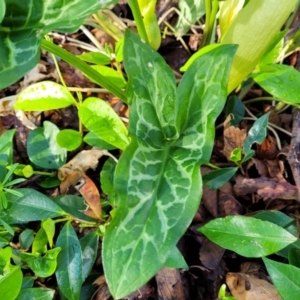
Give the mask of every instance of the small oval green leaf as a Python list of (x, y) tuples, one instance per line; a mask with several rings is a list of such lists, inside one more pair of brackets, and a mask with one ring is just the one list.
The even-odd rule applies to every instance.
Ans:
[(16, 299), (17, 296), (21, 288), (23, 275), (21, 270), (19, 266), (11, 266), (9, 269), (2, 274), (0, 274), (0, 299), (12, 300)]
[(42, 111), (63, 108), (71, 105), (76, 104), (76, 102), (69, 90), (63, 86), (54, 82), (50, 81), (45, 81), (33, 84), (26, 88), (18, 95), (14, 108), (17, 109), (27, 111)]
[(46, 121), (45, 120), (43, 128), (37, 128), (31, 131), (28, 136), (27, 143), (27, 150), (29, 158), (31, 162), (40, 167), (46, 169), (57, 169), (63, 165), (66, 161), (66, 157), (67, 153), (66, 149), (60, 147), (56, 141), (56, 137), (59, 132), (57, 126), (50, 122)]
[(241, 216), (229, 216), (225, 218), (221, 218), (211, 221), (199, 229), (197, 229), (212, 241), (222, 247), (233, 251), (245, 257), (260, 257), (272, 254), (282, 249), (295, 241), (297, 238), (292, 235), (287, 231), (280, 227), (272, 223), (265, 221), (263, 221), (253, 218)]
[(81, 134), (77, 131), (70, 129), (64, 129), (59, 132), (56, 137), (56, 140), (59, 146), (68, 150), (68, 151), (72, 151), (78, 148), (82, 143), (82, 138)]
[(123, 150), (125, 149), (129, 142), (128, 134), (127, 129), (123, 123), (113, 109), (104, 101), (95, 97), (91, 97), (86, 99), (80, 107), (78, 113), (81, 121), (86, 128), (93, 132), (106, 142), (114, 146)]

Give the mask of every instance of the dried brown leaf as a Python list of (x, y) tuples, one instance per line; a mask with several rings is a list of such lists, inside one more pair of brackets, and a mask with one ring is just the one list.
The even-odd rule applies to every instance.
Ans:
[(227, 273), (226, 278), (226, 282), (232, 294), (236, 300), (266, 300), (270, 299), (275, 300), (282, 300), (281, 296), (278, 293), (274, 286), (270, 283), (266, 281), (244, 273)]

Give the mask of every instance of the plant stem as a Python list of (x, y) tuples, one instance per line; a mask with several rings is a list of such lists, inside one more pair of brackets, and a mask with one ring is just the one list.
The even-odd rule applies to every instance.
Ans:
[(113, 94), (118, 97), (124, 102), (126, 103), (127, 98), (126, 93), (117, 87), (112, 81), (108, 79), (104, 76), (99, 73), (87, 64), (72, 54), (52, 43), (43, 39), (41, 42), (41, 48), (53, 54), (58, 56), (82, 72), (88, 77), (101, 86), (105, 88)]
[(137, 0), (128, 0), (128, 3), (132, 11), (134, 19), (135, 20), (139, 35), (148, 45), (149, 43), (149, 41), (144, 24), (140, 9)]

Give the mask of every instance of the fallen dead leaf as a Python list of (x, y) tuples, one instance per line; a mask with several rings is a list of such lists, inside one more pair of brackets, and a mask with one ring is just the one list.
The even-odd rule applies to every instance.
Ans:
[(293, 200), (297, 200), (297, 187), (287, 182), (278, 182), (278, 180), (265, 177), (255, 178), (248, 178), (238, 175), (236, 178), (236, 183), (234, 187), (234, 191), (238, 196), (256, 193), (265, 200), (270, 199), (278, 199)]
[(224, 129), (223, 133), (224, 139), (224, 144), (223, 153), (229, 162), (231, 152), (236, 148), (243, 148), (244, 142), (246, 138), (247, 134), (246, 129), (241, 129), (237, 127), (228, 125), (232, 117), (228, 116), (224, 122)]
[(95, 169), (97, 166), (100, 158), (104, 155), (111, 157), (115, 160), (116, 160), (116, 158), (106, 150), (104, 150), (96, 148), (92, 148), (91, 150), (84, 150), (80, 152), (71, 160), (66, 164), (59, 168), (58, 173), (58, 177), (62, 182), (68, 175), (72, 174), (74, 170), (85, 172), (89, 169)]
[(270, 135), (267, 135), (267, 136), (261, 144), (257, 144), (256, 147), (256, 154), (257, 158), (272, 160), (276, 158), (279, 152), (276, 143), (276, 139)]
[(75, 170), (65, 178), (62, 182), (60, 186), (61, 193), (66, 193), (68, 189), (71, 185), (81, 194), (87, 204), (87, 208), (83, 212), (84, 214), (93, 218), (100, 219), (102, 218), (102, 212), (100, 196), (98, 189), (92, 180), (86, 175), (85, 175), (83, 171)]
[(226, 278), (226, 282), (232, 294), (235, 298), (237, 300), (282, 300), (281, 296), (278, 293), (274, 286), (270, 283), (266, 281), (244, 273), (227, 273)]

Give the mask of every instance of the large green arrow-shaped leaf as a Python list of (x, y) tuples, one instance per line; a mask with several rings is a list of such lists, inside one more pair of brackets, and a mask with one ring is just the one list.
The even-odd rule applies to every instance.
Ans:
[(145, 43), (140, 40), (134, 33), (127, 31), (125, 35), (124, 56), (124, 65), (129, 78), (128, 97), (131, 107), (129, 132), (132, 138), (131, 142), (122, 155), (116, 168), (114, 184), (118, 197), (116, 214), (105, 234), (103, 248), (103, 262), (107, 281), (112, 295), (118, 299), (137, 289), (148, 280), (162, 267), (169, 264), (170, 251), (174, 250), (177, 241), (183, 234), (190, 223), (197, 209), (201, 196), (202, 186), (199, 168), (200, 163), (207, 162), (211, 154), (214, 137), (214, 127), (215, 119), (222, 109), (226, 100), (228, 74), (235, 48), (233, 45), (222, 46), (196, 60), (183, 77), (176, 94), (175, 79), (171, 70), (162, 58)]
[[(2, 12), (0, 12), (0, 38), (0, 89), (5, 87), (18, 80), (27, 72), (37, 64), (39, 57), (39, 46), (42, 36), (53, 30), (65, 32), (73, 32), (77, 30), (83, 22), (85, 18), (100, 9), (117, 2), (117, 0), (87, 0), (83, 1), (77, 0), (52, 0), (54, 1), (40, 0), (23, 1), (15, 0), (5, 0), (6, 7), (4, 16), (2, 20)], [(0, 10), (3, 5), (1, 0), (0, 5)]]

